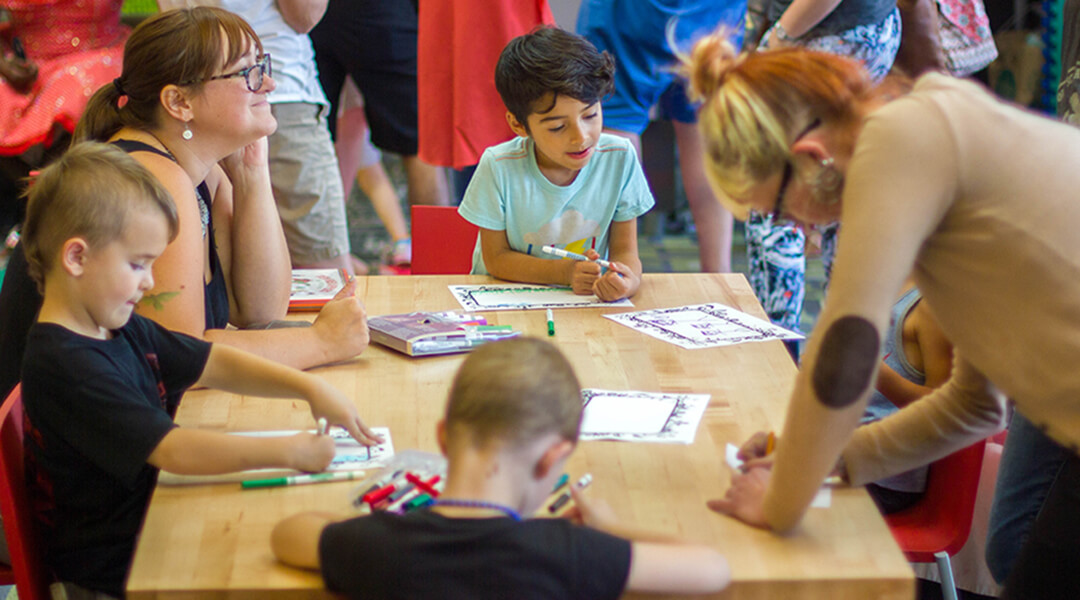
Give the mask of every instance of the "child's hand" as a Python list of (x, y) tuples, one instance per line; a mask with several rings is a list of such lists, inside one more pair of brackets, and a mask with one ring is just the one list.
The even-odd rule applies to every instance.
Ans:
[[(751, 436), (740, 448), (737, 456), (744, 461), (742, 468), (744, 472), (756, 467), (771, 468), (772, 460), (768, 452), (769, 440), (769, 432), (759, 431)], [(774, 437), (774, 446), (777, 438)]]
[[(600, 276), (601, 268), (597, 263), (590, 261), (580, 261), (575, 261), (573, 273), (571, 281), (571, 287), (574, 293), (580, 295), (590, 295), (594, 294), (594, 286)], [(600, 257), (595, 251), (590, 250), (585, 253), (592, 259)]]
[(309, 399), (312, 414), (317, 422), (320, 418), (325, 418), (328, 424), (340, 426), (347, 430), (354, 439), (365, 445), (381, 444), (384, 440), (374, 433), (359, 417), (355, 405), (336, 388), (323, 379), (312, 376), (316, 381), (316, 391)]
[(612, 261), (612, 268), (597, 279), (594, 285), (594, 293), (600, 299), (606, 302), (610, 302), (626, 298), (634, 288), (638, 276), (626, 265)]
[(369, 332), (364, 305), (355, 296), (356, 280), (352, 277), (339, 293), (321, 309), (313, 324), (313, 328), (322, 340), (326, 355), (326, 362), (348, 359), (360, 354), (369, 342)]
[(707, 506), (712, 510), (735, 518), (755, 527), (769, 528), (764, 516), (763, 503), (765, 494), (771, 474), (770, 469), (754, 468), (743, 474), (737, 473), (733, 475), (731, 485), (723, 499), (712, 500), (707, 502)]
[(333, 438), (326, 435), (317, 435), (304, 432), (287, 438), (290, 442), (290, 466), (298, 470), (309, 472), (321, 472), (331, 463), (335, 455), (335, 448)]
[(574, 505), (559, 516), (570, 519), (574, 523), (602, 530), (607, 530), (615, 526), (617, 519), (611, 507), (605, 501), (600, 500), (595, 503), (587, 499), (584, 490), (579, 489), (577, 484), (568, 486)]

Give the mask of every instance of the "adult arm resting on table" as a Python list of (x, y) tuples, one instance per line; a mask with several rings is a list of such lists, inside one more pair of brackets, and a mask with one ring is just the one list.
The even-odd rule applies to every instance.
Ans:
[[(788, 410), (782, 437), (764, 497), (744, 499), (739, 506), (725, 507), (728, 512), (760, 517), (762, 525), (783, 532), (796, 526), (826, 475), (831, 471), (861, 417), (880, 362), (877, 353), (894, 299), (924, 244), (951, 208), (958, 184), (955, 147), (943, 115), (929, 101), (913, 102), (905, 98), (880, 109), (865, 121), (847, 171), (842, 210), (842, 226), (828, 302), (809, 343)], [(760, 500), (760, 511), (750, 510)]]

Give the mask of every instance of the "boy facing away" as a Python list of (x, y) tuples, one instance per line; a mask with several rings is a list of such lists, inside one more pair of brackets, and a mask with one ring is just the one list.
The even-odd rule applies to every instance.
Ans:
[[(636, 219), (655, 204), (632, 144), (623, 138), (604, 133), (600, 100), (614, 90), (614, 61), (582, 37), (556, 28), (541, 28), (512, 40), (503, 51), (496, 66), (495, 84), (507, 110), (507, 123), (518, 137), (485, 150), (458, 212), (481, 229), (474, 254), (472, 272), (514, 281), (571, 286), (576, 294), (595, 294), (605, 302), (633, 296), (640, 284), (642, 269), (637, 250)], [(589, 257), (589, 261), (562, 260), (541, 251), (545, 244)], [(603, 273), (595, 258), (608, 258), (613, 267)]]
[(314, 416), (344, 427), (362, 444), (378, 441), (357, 415), (354, 404), (322, 379), (234, 349), (171, 332), (132, 312), (144, 292), (153, 286), (151, 267), (178, 230), (177, 213), (171, 198), (154, 176), (122, 150), (102, 143), (78, 144), (40, 174), (30, 187), (23, 241), (32, 276), (42, 288), (44, 303), (28, 337), (21, 379), (27, 424), (25, 441), (29, 491), (49, 567), (71, 598), (90, 593), (121, 597), (137, 534), (159, 469), (181, 474), (212, 474), (264, 467), (283, 467), (316, 472), (326, 467), (335, 454), (330, 436), (308, 434), (264, 439), (179, 428), (171, 421), (183, 392), (194, 384), (245, 394), (306, 399)]
[(678, 593), (710, 593), (726, 587), (730, 573), (725, 559), (714, 549), (632, 530), (617, 523), (608, 511), (590, 505), (578, 490), (571, 486), (576, 515), (587, 527), (576, 525), (565, 519), (529, 518), (546, 500), (576, 445), (583, 413), (579, 383), (568, 361), (553, 345), (536, 338), (519, 338), (483, 345), (467, 357), (453, 382), (444, 418), (437, 424), (437, 438), (448, 463), (446, 488), (432, 507), (398, 515), (381, 512), (345, 520), (334, 514), (302, 513), (279, 522), (272, 535), (272, 549), (280, 561), (296, 566), (321, 569), (328, 588), (352, 598), (530, 599), (575, 598), (594, 600), (618, 597), (626, 590)]

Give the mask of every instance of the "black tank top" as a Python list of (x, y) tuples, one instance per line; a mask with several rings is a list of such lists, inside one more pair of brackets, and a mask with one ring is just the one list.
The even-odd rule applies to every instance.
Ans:
[[(195, 190), (201, 213), (207, 215), (206, 235), (208, 240), (210, 268), (210, 281), (204, 284), (205, 329), (222, 329), (227, 326), (229, 317), (228, 293), (216, 247), (208, 187), (205, 181), (199, 184)], [(130, 154), (134, 152), (151, 152), (165, 157), (176, 162), (172, 155), (143, 142), (132, 140), (114, 140), (113, 144)]]

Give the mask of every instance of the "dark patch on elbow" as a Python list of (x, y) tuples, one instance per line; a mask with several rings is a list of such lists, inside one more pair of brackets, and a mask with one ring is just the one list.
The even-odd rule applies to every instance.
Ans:
[(813, 389), (819, 401), (829, 408), (842, 409), (852, 405), (869, 388), (880, 349), (880, 337), (874, 325), (867, 320), (859, 317), (849, 316), (838, 319), (825, 331), (812, 376)]

